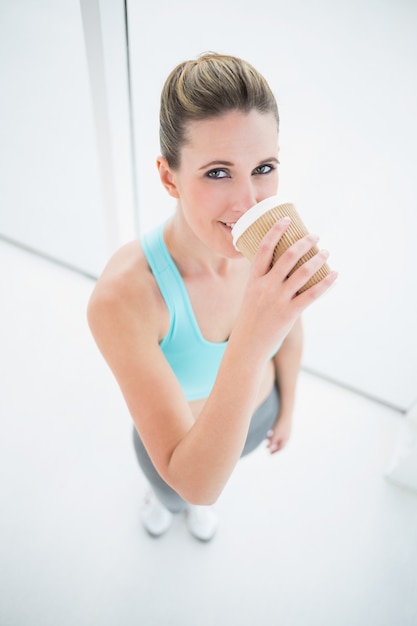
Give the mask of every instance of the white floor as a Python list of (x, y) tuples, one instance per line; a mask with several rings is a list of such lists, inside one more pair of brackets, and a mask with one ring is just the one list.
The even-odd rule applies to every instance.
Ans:
[(240, 463), (218, 504), (222, 526), (213, 542), (206, 545), (191, 539), (180, 517), (168, 534), (157, 541), (147, 537), (140, 524), (139, 513), (146, 484), (135, 463), (131, 442), (131, 423), (117, 388), (89, 335), (85, 320), (85, 306), (94, 282), (0, 241), (0, 413), (1, 514), (0, 521), (0, 626), (212, 626), (216, 625), (245, 626), (413, 626), (417, 625), (417, 493), (392, 484), (384, 477), (403, 418), (395, 412), (305, 373), (301, 374), (293, 438), (286, 451), (271, 459), (262, 448)]

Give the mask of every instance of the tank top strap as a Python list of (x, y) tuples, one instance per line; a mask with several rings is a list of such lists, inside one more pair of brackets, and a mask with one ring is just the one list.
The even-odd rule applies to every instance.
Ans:
[(181, 333), (185, 342), (191, 328), (195, 337), (200, 340), (201, 335), (184, 282), (167, 248), (163, 236), (165, 222), (141, 236), (141, 242), (143, 250), (169, 312), (171, 323), (167, 336), (163, 339), (163, 343), (175, 337), (181, 340)]

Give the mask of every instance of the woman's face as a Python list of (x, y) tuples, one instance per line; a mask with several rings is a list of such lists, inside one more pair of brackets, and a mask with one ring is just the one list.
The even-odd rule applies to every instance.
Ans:
[(254, 109), (251, 112), (231, 111), (220, 117), (199, 121), (190, 122), (187, 127), (187, 141), (181, 151), (181, 166), (172, 175), (178, 201), (178, 210), (182, 212), (185, 222), (201, 242), (216, 253), (231, 258), (236, 258), (241, 255), (233, 248), (231, 226), (254, 204), (278, 192), (278, 140), (277, 123), (272, 113), (263, 114)]

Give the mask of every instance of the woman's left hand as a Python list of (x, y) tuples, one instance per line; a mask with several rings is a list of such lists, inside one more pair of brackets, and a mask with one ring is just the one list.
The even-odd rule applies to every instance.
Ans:
[(268, 441), (267, 447), (272, 455), (284, 448), (288, 441), (291, 433), (292, 424), (292, 420), (290, 415), (280, 415), (275, 424), (272, 430), (268, 433), (267, 437)]

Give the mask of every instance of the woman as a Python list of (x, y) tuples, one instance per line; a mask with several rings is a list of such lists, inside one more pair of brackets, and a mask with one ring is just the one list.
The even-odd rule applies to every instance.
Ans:
[(161, 95), (160, 128), (161, 154), (156, 161), (161, 183), (178, 204), (171, 219), (143, 237), (122, 247), (111, 259), (95, 287), (88, 308), (88, 320), (96, 342), (118, 382), (134, 422), (134, 442), (138, 461), (150, 484), (151, 494), (143, 513), (143, 524), (151, 535), (159, 536), (169, 528), (174, 514), (184, 511), (190, 532), (200, 540), (210, 540), (218, 525), (212, 505), (216, 502), (240, 457), (267, 439), (270, 453), (283, 449), (290, 435), (295, 392), (302, 351), (301, 313), (330, 287), (337, 275), (333, 273), (302, 294), (296, 292), (319, 268), (329, 255), (322, 251), (287, 278), (298, 259), (319, 240), (311, 234), (294, 244), (271, 269), (272, 251), (289, 224), (284, 218), (265, 236), (252, 266), (232, 245), (231, 226), (254, 204), (278, 192), (278, 113), (276, 101), (265, 79), (250, 64), (238, 58), (211, 53), (178, 65), (167, 79)]

